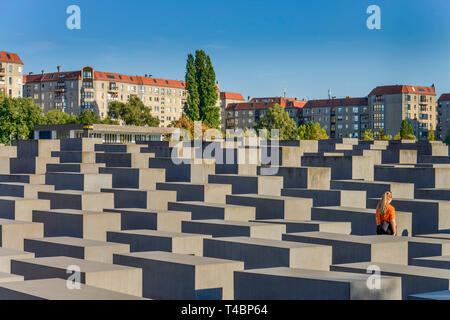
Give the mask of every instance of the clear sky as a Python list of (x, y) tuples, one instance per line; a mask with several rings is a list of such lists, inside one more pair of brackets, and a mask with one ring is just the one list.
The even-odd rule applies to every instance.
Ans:
[[(155, 77), (184, 80), (186, 54), (202, 48), (211, 56), (222, 90), (239, 92), (246, 96), (281, 96), (286, 87), (288, 96), (309, 99), (326, 98), (328, 89), (336, 96), (366, 96), (374, 86), (393, 84), (430, 85), (435, 82), (438, 94), (450, 91), (450, 0), (280, 0), (276, 1), (256, 0), (173, 0), (169, 1), (137, 0), (16, 0), (2, 2), (0, 50), (19, 53), (25, 65), (24, 71), (38, 73), (43, 69), (53, 73), (59, 64), (65, 71), (78, 70), (85, 65), (91, 65), (97, 70), (137, 75), (151, 74)], [(68, 30), (66, 8), (74, 3), (81, 8), (81, 30)], [(369, 30), (365, 23), (369, 16), (366, 12), (369, 5), (378, 5), (381, 9), (381, 30)]]

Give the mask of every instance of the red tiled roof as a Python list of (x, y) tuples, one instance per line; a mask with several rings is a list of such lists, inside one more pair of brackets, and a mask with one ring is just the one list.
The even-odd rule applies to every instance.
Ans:
[(225, 100), (223, 99), (238, 100), (245, 101), (245, 100), (242, 95), (243, 94), (231, 92), (220, 92), (220, 99)]
[(14, 63), (23, 65), (23, 63), (18, 54), (2, 51), (0, 51), (0, 61), (3, 62)]
[(46, 82), (62, 80), (80, 80), (81, 78), (81, 71), (72, 71), (68, 72), (59, 72), (53, 73), (25, 75), (24, 78), (24, 83), (41, 82)]
[(407, 93), (411, 94), (436, 95), (435, 90), (435, 88), (431, 87), (412, 86), (406, 85), (396, 85), (392, 86), (380, 86), (373, 89), (369, 96), (374, 95), (380, 95), (399, 94), (403, 94)]
[(314, 100), (310, 100), (306, 103), (305, 107), (307, 108), (316, 107), (328, 107), (349, 106), (355, 106), (368, 105), (368, 101), (367, 98), (344, 98), (340, 99), (330, 99)]
[(439, 99), (438, 101), (450, 101), (450, 93), (444, 93), (446, 94), (442, 94)]
[[(307, 102), (308, 101), (296, 100), (293, 98), (282, 98), (276, 97), (278, 98), (254, 98), (250, 100), (252, 101), (241, 103), (233, 103), (228, 105), (227, 110), (244, 110), (263, 109), (267, 109), (272, 108), (276, 103), (280, 104), (284, 108), (297, 108), (299, 109), (304, 107)], [(263, 102), (254, 102), (256, 101), (260, 101), (260, 99), (270, 99), (269, 101)]]
[(131, 76), (113, 73), (94, 71), (94, 80), (102, 80), (114, 82), (119, 82), (130, 83), (140, 85), (151, 85), (165, 87), (173, 87), (185, 89), (185, 82), (182, 81), (153, 78), (137, 76)]

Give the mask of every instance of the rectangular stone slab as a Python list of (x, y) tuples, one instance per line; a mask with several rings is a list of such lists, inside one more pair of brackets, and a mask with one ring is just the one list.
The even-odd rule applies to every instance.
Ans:
[(226, 202), (229, 204), (254, 207), (256, 208), (256, 219), (280, 219), (303, 220), (311, 220), (311, 215), (312, 199), (288, 197), (264, 196), (253, 194), (249, 194), (247, 195), (227, 195)]
[(32, 222), (32, 210), (36, 209), (49, 210), (51, 204), (49, 200), (35, 199), (30, 199), (15, 197), (5, 197), (1, 196), (0, 199), (0, 218), (24, 221)]
[(55, 190), (74, 190), (92, 192), (99, 192), (103, 188), (112, 188), (112, 175), (108, 174), (103, 174), (73, 173), (63, 173), (51, 172), (46, 174), (46, 184), (53, 185), (55, 186)]
[(191, 212), (192, 220), (199, 220), (214, 219), (225, 220), (244, 221), (255, 220), (255, 213), (256, 209), (253, 207), (241, 206), (219, 203), (213, 203), (197, 201), (192, 201), (186, 202), (179, 201), (175, 202), (169, 202), (168, 205), (169, 210), (187, 211)]
[[(333, 207), (315, 207), (311, 209), (311, 218), (315, 220), (343, 222), (352, 222), (352, 230), (351, 234), (358, 235), (376, 235), (376, 210), (372, 209), (358, 208), (331, 206)], [(397, 229), (398, 235), (412, 235), (412, 215), (410, 212), (396, 211), (396, 217)]]
[(190, 220), (191, 216), (190, 212), (178, 211), (155, 210), (145, 209), (124, 208), (122, 209), (105, 209), (105, 212), (113, 212), (121, 214), (121, 230), (130, 230), (147, 229), (171, 232), (181, 232), (181, 222), (185, 220)]
[(314, 220), (308, 221), (276, 219), (271, 219), (267, 220), (250, 220), (250, 222), (254, 222), (274, 224), (282, 224), (286, 226), (286, 233), (309, 232), (318, 231), (322, 232), (326, 232), (346, 234), (350, 234), (352, 227), (350, 222), (335, 222)]
[(210, 219), (208, 220), (182, 221), (182, 232), (187, 233), (212, 235), (214, 237), (235, 237), (240, 236), (267, 239), (281, 240), (282, 234), (286, 232), (286, 228), (284, 225), (270, 224), (263, 224), (254, 222), (219, 220)]
[(34, 258), (34, 253), (8, 249), (6, 248), (0, 247), (0, 272), (5, 273), (10, 273), (11, 271), (11, 267), (10, 269), (12, 259), (25, 259)]
[(232, 184), (232, 194), (253, 194), (266, 195), (281, 196), (281, 190), (283, 187), (283, 177), (275, 176), (255, 176), (233, 175), (209, 175), (208, 183), (217, 184)]
[(214, 184), (210, 183), (206, 184), (198, 184), (177, 182), (173, 182), (169, 183), (168, 182), (164, 183), (156, 183), (156, 190), (175, 191), (177, 194), (177, 201), (200, 201), (216, 203), (225, 203), (226, 195), (232, 194), (232, 186), (229, 184)]
[(99, 171), (102, 174), (112, 174), (112, 188), (131, 188), (151, 190), (156, 190), (156, 182), (165, 182), (165, 169), (134, 168), (100, 168)]
[(43, 236), (44, 229), (44, 225), (41, 223), (37, 223), (24, 221), (20, 221), (5, 219), (0, 219), (0, 247), (8, 249), (23, 251), (24, 249), (24, 238), (38, 238)]
[(307, 232), (303, 233), (299, 233), (283, 234), (283, 241), (293, 241), (325, 245), (329, 245), (333, 247), (333, 264), (350, 263), (355, 262), (372, 261), (392, 263), (407, 265), (408, 259), (408, 242), (404, 240), (393, 237), (365, 236), (348, 235), (319, 232)]
[(334, 265), (330, 266), (330, 270), (335, 271), (358, 273), (367, 273), (367, 268), (371, 265), (375, 265), (379, 267), (382, 276), (389, 276), (400, 277), (402, 280), (402, 298), (406, 300), (409, 295), (426, 292), (444, 290), (448, 290), (450, 283), (450, 272), (446, 270), (405, 265), (382, 263), (360, 262), (362, 263), (357, 263)]
[(169, 201), (176, 201), (177, 197), (177, 191), (153, 190), (125, 189), (102, 189), (102, 193), (109, 194), (113, 195), (114, 199), (114, 206), (109, 208), (138, 208), (156, 210), (167, 210), (167, 205)]
[(238, 300), (401, 300), (401, 282), (400, 278), (394, 277), (381, 277), (381, 290), (370, 290), (367, 286), (367, 282), (369, 275), (363, 275), (341, 272), (336, 272), (279, 267), (275, 268), (258, 269), (235, 272), (235, 299)]
[(364, 191), (333, 190), (317, 190), (309, 189), (291, 188), (286, 189), (282, 189), (281, 194), (283, 196), (305, 198), (309, 198), (313, 199), (313, 207), (332, 206), (341, 206), (345, 207), (366, 208), (366, 192)]
[(38, 199), (38, 192), (41, 191), (50, 192), (54, 191), (54, 186), (50, 185), (44, 185), (46, 184), (39, 185), (24, 183), (15, 183), (9, 182), (11, 183), (0, 183), (0, 196), (18, 197), (30, 199)]
[(124, 265), (143, 269), (143, 296), (163, 300), (202, 300), (206, 299), (221, 300), (232, 300), (234, 296), (233, 281), (234, 272), (240, 270), (244, 270), (244, 262), (227, 260), (155, 251), (153, 252), (134, 253), (118, 255), (114, 255), (114, 263), (120, 265)]
[(394, 198), (414, 199), (414, 184), (412, 183), (389, 182), (375, 181), (348, 180), (331, 180), (331, 188), (341, 190), (363, 190), (367, 192), (367, 198), (380, 198), (387, 191), (392, 192)]
[(0, 285), (6, 283), (21, 281), (25, 280), (24, 279), (22, 276), (15, 275), (7, 273), (0, 272)]
[[(330, 189), (331, 168), (311, 167), (293, 167), (279, 166), (276, 175), (283, 177), (283, 188), (300, 188), (317, 189), (326, 190)], [(263, 167), (258, 167), (258, 174), (261, 174), (261, 168)]]
[(331, 246), (326, 246), (276, 240), (272, 240), (244, 237), (231, 237), (227, 238), (204, 239), (204, 256), (225, 259), (241, 261), (245, 262), (245, 269), (280, 267), (300, 268), (320, 270), (328, 270), (331, 263), (332, 254), (332, 250)]
[(47, 173), (52, 172), (66, 172), (79, 173), (98, 174), (100, 169), (105, 167), (105, 164), (87, 163), (62, 163), (58, 164), (48, 164), (47, 167)]
[(100, 262), (107, 263), (112, 263), (112, 257), (114, 253), (127, 253), (131, 251), (128, 245), (124, 244), (110, 242), (89, 240), (70, 237), (51, 237), (47, 238), (24, 239), (24, 250), (34, 253), (36, 258), (51, 257), (63, 256)]
[[(439, 230), (443, 230), (450, 229), (450, 201), (432, 200), (417, 200), (393, 198), (392, 205), (398, 211), (412, 212), (412, 235), (420, 234), (435, 233), (439, 232)], [(375, 209), (380, 199), (374, 198), (369, 198), (367, 201), (367, 207), (370, 208)]]
[(110, 231), (121, 230), (121, 217), (119, 213), (106, 212), (88, 211), (69, 209), (57, 209), (53, 210), (33, 210), (33, 222), (40, 222), (44, 224), (44, 237), (57, 237), (62, 236), (82, 238), (86, 239), (104, 241), (106, 240), (106, 231)]
[(67, 300), (71, 301), (76, 300), (104, 300), (108, 301), (115, 300), (142, 300), (143, 298), (135, 296), (123, 294), (115, 291), (107, 290), (97, 287), (80, 284), (80, 290), (67, 290), (67, 281), (62, 279), (40, 279), (38, 280), (33, 280), (10, 283), (4, 283), (0, 284), (0, 300)]
[(210, 238), (212, 236), (207, 235), (185, 234), (187, 233), (170, 232), (151, 230), (128, 230), (130, 231), (112, 232), (108, 232), (108, 241), (119, 243), (129, 244), (131, 252), (162, 251), (184, 254), (189, 254), (199, 256), (203, 256), (203, 240), (206, 238)]
[(39, 258), (20, 260), (11, 260), (11, 273), (24, 276), (25, 280), (48, 279), (55, 278), (68, 279), (69, 275), (74, 274), (66, 272), (70, 266), (77, 266), (80, 271), (80, 281), (84, 284), (104, 289), (137, 296), (142, 296), (142, 269), (127, 267), (114, 264), (110, 264), (67, 257), (50, 257), (46, 258)]
[(102, 211), (106, 208), (114, 208), (114, 194), (108, 193), (102, 193), (81, 191), (63, 190), (65, 191), (45, 192), (39, 192), (38, 195), (39, 199), (45, 199), (50, 200), (50, 208), (46, 209), (70, 209), (92, 211)]

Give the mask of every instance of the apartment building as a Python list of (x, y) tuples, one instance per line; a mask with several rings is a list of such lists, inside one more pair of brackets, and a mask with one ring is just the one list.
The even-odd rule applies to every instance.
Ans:
[(368, 97), (369, 107), (369, 111), (372, 112), (371, 117), (371, 126), (375, 133), (379, 131), (380, 128), (384, 128), (386, 134), (394, 136), (399, 133), (401, 122), (405, 119), (409, 120), (414, 129), (414, 134), (421, 140), (426, 139), (429, 130), (435, 130), (437, 123), (436, 100), (436, 95), (434, 86), (428, 87), (401, 85), (395, 85), (393, 86), (379, 86), (372, 90)]
[(370, 116), (367, 98), (353, 98), (347, 97), (340, 99), (309, 100), (304, 107), (298, 110), (298, 125), (310, 123), (319, 123), (327, 132), (330, 138), (360, 138), (365, 130), (370, 129)]
[(450, 134), (450, 93), (446, 93), (441, 95), (438, 101), (437, 109), (438, 115), (438, 122), (436, 132), (436, 137), (440, 140), (445, 140), (446, 136)]
[(12, 53), (10, 52), (0, 51), (0, 94), (2, 93), (10, 97), (14, 97), (15, 98), (23, 96), (23, 63), (18, 54)]
[(166, 127), (174, 120), (178, 119), (182, 114), (186, 96), (185, 82), (181, 81), (152, 78), (148, 76), (133, 76), (97, 71), (92, 67), (86, 66), (77, 71), (62, 72), (59, 66), (56, 73), (46, 73), (24, 76), (25, 85), (24, 90), (25, 96), (33, 98), (36, 104), (40, 104), (45, 113), (56, 108), (70, 114), (78, 114), (85, 110), (92, 110), (104, 119), (107, 115), (109, 104), (114, 101), (119, 101), (125, 103), (133, 96), (139, 97), (144, 104), (152, 109), (152, 115), (160, 119), (161, 127)]
[(231, 92), (220, 92), (219, 100), (218, 101), (218, 105), (221, 109), (221, 113), (220, 117), (221, 121), (221, 128), (225, 129), (226, 127), (227, 110), (228, 105), (235, 103), (241, 103), (245, 101), (245, 100), (242, 95), (243, 94)]
[(306, 101), (299, 100), (295, 98), (271, 97), (264, 97), (262, 98), (252, 98), (249, 102), (233, 103), (229, 104), (226, 110), (226, 129), (244, 129), (246, 128), (251, 129), (259, 121), (260, 117), (265, 115), (268, 109), (273, 107), (276, 104), (281, 105), (289, 115), (297, 124), (298, 120), (298, 110), (304, 107), (306, 103)]

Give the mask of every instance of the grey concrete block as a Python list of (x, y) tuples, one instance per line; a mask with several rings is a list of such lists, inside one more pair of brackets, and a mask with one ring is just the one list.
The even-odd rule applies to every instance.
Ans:
[(13, 250), (2, 247), (0, 247), (0, 273), (11, 273), (11, 267), (10, 269), (12, 259), (26, 259), (35, 258), (34, 253), (26, 252), (25, 251)]
[(42, 237), (44, 228), (43, 224), (24, 221), (20, 221), (5, 219), (0, 219), (0, 247), (7, 249), (17, 250), (21, 251), (24, 250), (24, 238), (31, 238)]
[(118, 255), (114, 255), (114, 263), (120, 265), (141, 268), (143, 272), (143, 296), (154, 299), (171, 300), (203, 300), (207, 299), (220, 300), (232, 300), (234, 296), (233, 277), (234, 271), (243, 270), (244, 266), (243, 262), (211, 258), (186, 255), (163, 252), (145, 252), (143, 253), (134, 253)]
[(33, 210), (33, 221), (42, 223), (44, 226), (44, 237), (71, 237), (102, 241), (106, 241), (106, 231), (121, 231), (121, 217), (119, 213), (91, 211), (86, 210), (64, 209), (56, 209), (52, 210)]
[(54, 191), (54, 186), (41, 184), (43, 185), (23, 183), (16, 183), (10, 182), (8, 183), (0, 183), (0, 196), (17, 197), (31, 199), (37, 199), (39, 191), (49, 192)]
[(431, 268), (436, 268), (441, 269), (450, 270), (450, 255), (446, 254), (448, 255), (432, 256), (416, 258), (411, 259), (410, 264), (411, 265), (424, 267)]
[(401, 300), (401, 282), (400, 278), (394, 277), (381, 277), (381, 290), (370, 290), (367, 285), (369, 275), (362, 275), (343, 272), (334, 272), (319, 270), (310, 270), (281, 267), (282, 268), (271, 268), (240, 271), (235, 272), (235, 299), (238, 300)]
[(168, 207), (168, 202), (172, 202), (177, 200), (177, 191), (153, 190), (127, 189), (123, 188), (119, 189), (115, 188), (113, 189), (101, 189), (102, 193), (107, 194), (113, 195), (114, 201), (114, 208), (136, 208), (167, 211)]
[(350, 234), (352, 227), (351, 222), (344, 222), (322, 221), (314, 220), (308, 221), (276, 219), (270, 219), (268, 220), (250, 220), (250, 222), (255, 222), (273, 224), (281, 224), (286, 226), (286, 233), (309, 232), (319, 231), (320, 232), (326, 232), (346, 234)]
[(174, 191), (177, 195), (177, 201), (199, 201), (215, 203), (225, 203), (226, 195), (231, 194), (232, 192), (232, 188), (230, 184), (215, 184), (211, 183), (205, 184), (198, 184), (178, 182), (172, 182), (168, 183), (156, 183), (156, 189), (159, 190)]
[[(387, 276), (400, 277), (402, 281), (402, 299), (407, 299), (408, 296), (419, 293), (444, 290), (449, 290), (450, 281), (450, 273), (446, 270), (441, 270), (433, 268), (429, 268), (413, 266), (406, 266), (397, 264), (383, 263), (378, 263), (376, 264), (380, 269), (381, 276)], [(331, 265), (330, 270), (335, 271), (358, 273), (367, 273), (367, 268), (374, 263), (368, 262), (362, 262), (360, 263), (355, 263), (336, 265)]]
[(416, 188), (450, 188), (450, 168), (440, 167), (414, 167), (396, 166), (398, 167), (384, 165), (386, 166), (375, 166), (374, 175), (374, 179), (380, 181), (387, 181), (409, 183), (414, 183)]
[[(440, 230), (450, 229), (450, 201), (428, 200), (420, 200), (402, 199), (394, 198), (391, 205), (398, 211), (412, 212), (412, 235), (431, 233), (436, 233)], [(379, 200), (371, 198), (367, 200), (367, 207), (375, 209)]]
[(41, 199), (30, 199), (14, 197), (0, 197), (0, 218), (32, 222), (32, 209), (39, 209), (46, 210), (50, 209), (50, 201)]
[(284, 225), (270, 224), (263, 224), (255, 222), (236, 221), (218, 220), (211, 220), (182, 221), (182, 232), (187, 233), (212, 235), (214, 237), (231, 237), (242, 236), (267, 239), (281, 240), (282, 234), (286, 232), (286, 228)]
[(48, 164), (47, 167), (47, 173), (52, 172), (64, 172), (79, 173), (94, 174), (98, 174), (100, 169), (100, 168), (104, 168), (106, 166), (103, 164), (89, 163), (60, 163), (58, 164)]
[(108, 232), (108, 241), (130, 245), (130, 252), (162, 251), (183, 254), (202, 256), (203, 254), (203, 239), (211, 237), (207, 235), (197, 235), (175, 232), (170, 232), (150, 230), (129, 230), (131, 231), (113, 232)]
[(319, 190), (307, 189), (291, 188), (289, 189), (282, 189), (281, 194), (283, 196), (305, 198), (309, 198), (313, 199), (313, 207), (338, 206), (349, 207), (362, 208), (366, 208), (366, 191), (340, 190)]
[[(104, 212), (113, 212), (121, 214), (121, 230), (133, 230), (146, 229), (173, 232), (181, 232), (181, 222), (185, 220), (190, 220), (191, 216), (190, 212), (178, 211), (152, 210), (146, 209), (125, 208), (121, 209), (105, 209)], [(108, 231), (114, 231), (113, 229)]]
[(308, 244), (276, 240), (244, 237), (229, 237), (225, 238), (204, 239), (204, 256), (225, 259), (243, 261), (246, 269), (263, 268), (280, 267), (301, 268), (319, 270), (328, 270), (331, 264), (332, 252), (331, 246), (327, 246)]
[[(376, 210), (372, 209), (355, 208), (347, 207), (315, 207), (311, 209), (311, 218), (315, 220), (345, 222), (351, 222), (352, 229), (351, 234), (356, 235), (376, 235), (377, 224), (376, 215)], [(411, 212), (396, 211), (396, 215), (397, 231), (398, 235), (408, 236), (412, 235), (412, 216)]]
[(232, 175), (209, 175), (209, 183), (216, 184), (228, 184), (232, 185), (232, 194), (255, 194), (266, 195), (281, 196), (281, 190), (283, 187), (283, 177), (273, 176), (254, 176)]
[(337, 264), (359, 262), (368, 261), (377, 262), (394, 263), (402, 265), (407, 265), (408, 261), (408, 242), (404, 240), (389, 236), (365, 236), (347, 235), (331, 233), (315, 232), (307, 232), (303, 233), (299, 233), (283, 234), (283, 241), (293, 241), (332, 246), (333, 248), (333, 264)]
[(417, 199), (439, 200), (450, 201), (450, 188), (424, 188), (420, 189), (416, 189), (414, 198)]
[(23, 277), (21, 276), (14, 275), (7, 273), (0, 272), (0, 285), (2, 284), (14, 282), (21, 281), (23, 281)]
[(368, 198), (381, 198), (383, 194), (387, 191), (392, 192), (393, 198), (414, 199), (414, 183), (402, 183), (392, 182), (372, 181), (349, 180), (331, 180), (331, 188), (338, 190), (361, 190), (366, 191)]
[(302, 220), (311, 220), (311, 215), (312, 199), (297, 198), (289, 197), (263, 196), (250, 194), (246, 195), (227, 195), (227, 204), (256, 207), (256, 219), (279, 219)]
[(112, 188), (112, 176), (109, 174), (96, 174), (74, 173), (60, 173), (52, 172), (46, 174), (46, 184), (55, 186), (55, 190), (73, 190), (93, 192), (99, 192), (103, 188)]
[(39, 192), (38, 195), (39, 199), (45, 199), (50, 201), (50, 208), (42, 208), (43, 210), (50, 209), (70, 209), (90, 211), (102, 211), (106, 208), (114, 208), (114, 194), (109, 193), (105, 193), (65, 190), (64, 191), (46, 192)]
[[(331, 168), (312, 167), (278, 167), (277, 176), (283, 177), (283, 188), (298, 188), (317, 189), (326, 190), (330, 189)], [(258, 174), (261, 174), (261, 168), (263, 167), (258, 167)]]
[(198, 220), (217, 219), (221, 220), (244, 221), (255, 220), (255, 207), (238, 206), (234, 205), (217, 203), (211, 203), (196, 201), (182, 202), (178, 201), (176, 202), (169, 202), (168, 205), (169, 210), (186, 211), (191, 213), (191, 220)]
[(126, 253), (130, 252), (130, 247), (126, 244), (91, 240), (68, 237), (50, 237), (46, 238), (24, 239), (24, 249), (25, 251), (34, 253), (36, 258), (65, 256), (80, 259), (105, 263), (112, 263), (113, 259), (113, 254), (118, 253)]
[(0, 300), (67, 300), (71, 301), (76, 300), (92, 300), (96, 301), (103, 300), (109, 301), (114, 300), (142, 300), (143, 298), (135, 296), (123, 294), (118, 292), (102, 289), (98, 287), (88, 286), (80, 283), (80, 290), (67, 290), (67, 281), (62, 279), (38, 279), (40, 280), (19, 281), (21, 282), (4, 283), (0, 285)]
[(68, 271), (69, 266), (77, 266), (80, 271), (80, 282), (87, 285), (131, 295), (138, 296), (142, 296), (142, 270), (136, 268), (79, 259), (68, 257), (49, 257), (45, 258), (39, 258), (19, 260), (11, 260), (11, 269), (12, 273), (24, 276), (25, 280), (50, 279), (55, 278), (68, 279), (68, 275), (72, 273)]
[(59, 163), (59, 158), (41, 157), (37, 157), (33, 158), (10, 158), (10, 174), (46, 174), (46, 168), (47, 164), (52, 163)]
[(163, 169), (125, 168), (102, 168), (98, 171), (102, 174), (112, 174), (112, 188), (132, 188), (150, 190), (156, 190), (156, 182), (165, 182), (165, 170)]

